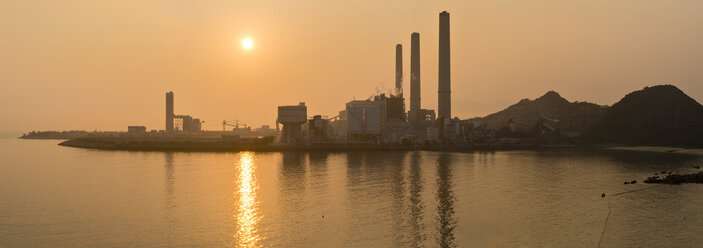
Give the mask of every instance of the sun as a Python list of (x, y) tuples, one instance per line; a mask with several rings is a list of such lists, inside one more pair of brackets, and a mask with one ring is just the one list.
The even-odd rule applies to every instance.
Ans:
[(248, 38), (246, 38), (242, 40), (242, 47), (247, 50), (252, 48), (254, 44), (253, 43), (252, 39)]

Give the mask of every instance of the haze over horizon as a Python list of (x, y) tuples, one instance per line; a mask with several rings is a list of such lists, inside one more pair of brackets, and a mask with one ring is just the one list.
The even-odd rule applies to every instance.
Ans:
[[(379, 89), (388, 93), (394, 84), (395, 44), (403, 44), (406, 102), (409, 97), (410, 33), (420, 32), (422, 67), (422, 108), (437, 109), (438, 13), (445, 10), (451, 13), (452, 114), (464, 119), (496, 112), (524, 98), (534, 99), (553, 89), (570, 101), (586, 101), (610, 106), (629, 92), (657, 84), (674, 84), (698, 102), (703, 102), (703, 71), (697, 68), (703, 57), (703, 14), (703, 2), (690, 0), (671, 2), (649, 0), (601, 1), (463, 1), (409, 2), (395, 0), (382, 2), (275, 1), (267, 2), (212, 1), (202, 2), (156, 0), (152, 1), (0, 1), (0, 99), (1, 131), (61, 130), (74, 129), (125, 130), (127, 125), (145, 125), (149, 129), (164, 129), (164, 92), (175, 91), (175, 113), (192, 115), (206, 121), (204, 129), (219, 130), (222, 119), (238, 120), (255, 127), (275, 124), (276, 106), (306, 102), (309, 116), (317, 114), (333, 116), (351, 99), (367, 99)], [(254, 44), (248, 50), (241, 47), (246, 37)]]

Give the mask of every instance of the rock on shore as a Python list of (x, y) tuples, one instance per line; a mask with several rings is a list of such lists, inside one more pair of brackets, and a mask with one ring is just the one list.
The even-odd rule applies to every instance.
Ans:
[(662, 178), (654, 177), (650, 177), (645, 180), (645, 183), (660, 184), (672, 184), (695, 183), (703, 183), (703, 172), (697, 172), (699, 173), (681, 175), (679, 174), (671, 174), (666, 176)]

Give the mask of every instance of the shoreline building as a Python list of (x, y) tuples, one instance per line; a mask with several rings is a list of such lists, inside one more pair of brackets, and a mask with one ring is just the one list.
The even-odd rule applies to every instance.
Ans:
[(307, 108), (304, 102), (300, 102), (298, 105), (278, 106), (278, 110), (277, 127), (279, 122), (284, 127), (282, 127), (280, 143), (287, 144), (300, 144), (304, 141), (303, 138), (302, 125), (308, 121), (307, 114)]
[(382, 107), (380, 102), (367, 100), (354, 100), (346, 104), (347, 130), (346, 129), (347, 137), (347, 141), (370, 141), (374, 143), (380, 142), (379, 138), (382, 136)]
[(202, 131), (202, 123), (200, 119), (191, 117), (190, 115), (176, 115), (174, 112), (174, 93), (170, 91), (166, 93), (166, 111), (165, 132), (168, 134), (173, 134), (179, 131), (186, 133), (198, 132)]

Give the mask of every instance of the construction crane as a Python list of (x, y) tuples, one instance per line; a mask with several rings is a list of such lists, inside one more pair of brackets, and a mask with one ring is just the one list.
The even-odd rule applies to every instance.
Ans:
[(246, 128), (247, 126), (247, 124), (240, 124), (238, 120), (235, 120), (234, 122), (226, 120), (223, 120), (222, 123), (223, 128), (223, 132), (225, 132), (226, 128), (226, 126), (231, 126), (238, 130), (240, 125), (242, 125), (243, 128)]

